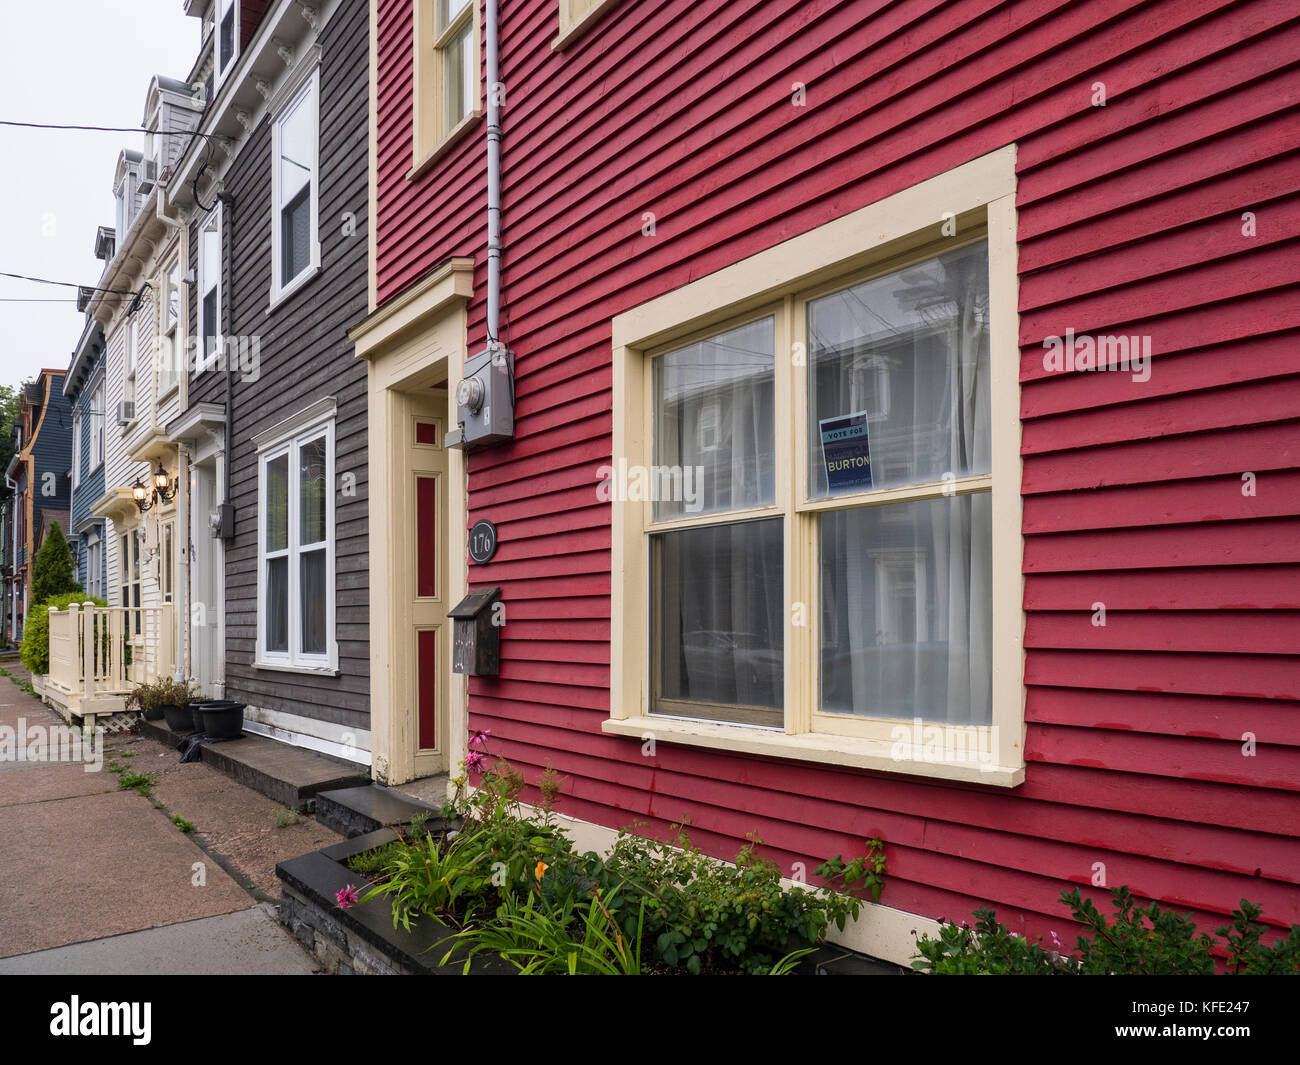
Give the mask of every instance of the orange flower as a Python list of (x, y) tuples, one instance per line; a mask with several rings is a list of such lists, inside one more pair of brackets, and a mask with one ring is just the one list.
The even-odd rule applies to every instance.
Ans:
[(546, 863), (539, 861), (536, 866), (535, 871), (535, 877), (540, 881), (549, 867)]

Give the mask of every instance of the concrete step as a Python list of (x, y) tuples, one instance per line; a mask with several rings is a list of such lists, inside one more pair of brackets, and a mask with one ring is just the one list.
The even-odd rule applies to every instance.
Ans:
[[(320, 792), (366, 782), (369, 778), (366, 768), (264, 737), (245, 733), (241, 739), (209, 744), (202, 748), (201, 760), (237, 781), (288, 807), (303, 811), (310, 810)], [(187, 734), (173, 732), (164, 721), (141, 721), (142, 733), (178, 749)]]
[(319, 822), (349, 839), (392, 825), (407, 825), (416, 815), (425, 814), (432, 820), (440, 816), (439, 810), (431, 805), (406, 797), (381, 786), (369, 785), (319, 792), (316, 797), (315, 816)]

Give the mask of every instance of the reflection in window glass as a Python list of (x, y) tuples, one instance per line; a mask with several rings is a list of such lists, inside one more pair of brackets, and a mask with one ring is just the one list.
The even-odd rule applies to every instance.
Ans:
[[(956, 477), (990, 472), (989, 337), (987, 243), (981, 242), (808, 302), (807, 320), (809, 357), (809, 492), (814, 497), (943, 480), (945, 473)], [(864, 461), (870, 475), (861, 477)]]

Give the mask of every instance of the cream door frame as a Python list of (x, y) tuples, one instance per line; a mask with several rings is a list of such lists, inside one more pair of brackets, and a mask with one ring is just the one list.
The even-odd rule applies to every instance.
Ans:
[[(466, 306), (473, 293), (474, 261), (454, 257), (350, 331), (358, 356), (368, 361), (369, 466), (370, 692), (372, 774), (380, 783), (397, 784), (456, 767), (465, 756), (468, 721), (467, 678), (448, 673), (440, 691), (442, 735), (436, 752), (419, 752), (415, 709), (416, 679), (409, 589), (416, 576), (409, 568), (415, 556), (409, 533), (415, 527), (415, 497), (407, 490), (410, 472), (405, 461), (413, 410), (408, 394), (460, 380), (466, 357)], [(466, 533), (467, 477), (463, 452), (448, 449), (446, 478), (445, 597), (450, 609), (467, 589)], [(447, 387), (444, 427), (455, 424), (454, 387)], [(439, 656), (450, 662), (445, 643)]]

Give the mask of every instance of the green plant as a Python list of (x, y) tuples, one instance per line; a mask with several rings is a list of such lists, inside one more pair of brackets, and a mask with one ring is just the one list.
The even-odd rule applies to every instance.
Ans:
[(37, 604), (45, 603), (53, 598), (70, 594), (83, 595), (83, 588), (75, 579), (72, 554), (59, 523), (55, 521), (51, 525), (33, 561), (31, 592), (31, 602)]
[(49, 673), (49, 613), (51, 609), (64, 610), (73, 605), (88, 601), (102, 607), (107, 605), (106, 601), (86, 596), (77, 592), (70, 592), (31, 606), (25, 619), (20, 653), (23, 664), (33, 675), (43, 676)]
[(135, 790), (139, 794), (145, 797), (150, 797), (155, 779), (152, 775), (127, 770), (118, 774), (118, 790)]
[(918, 954), (912, 968), (940, 975), (984, 974), (1119, 975), (1210, 975), (1216, 971), (1216, 956), (1226, 955), (1225, 973), (1283, 974), (1300, 972), (1300, 925), (1292, 925), (1288, 934), (1270, 945), (1262, 945), (1262, 908), (1243, 899), (1233, 914), (1233, 924), (1215, 929), (1225, 942), (1219, 944), (1207, 933), (1199, 933), (1192, 919), (1163, 909), (1155, 902), (1140, 906), (1126, 885), (1110, 890), (1114, 915), (1108, 919), (1077, 887), (1059, 896), (1085, 930), (1078, 935), (1073, 956), (1067, 953), (1053, 932), (1055, 950), (1049, 950), (1003, 927), (989, 908), (977, 909), (975, 927), (942, 922), (939, 937), (922, 936), (916, 943)]
[(387, 869), (394, 859), (403, 852), (405, 846), (402, 841), (394, 841), (380, 847), (354, 855), (345, 861), (348, 868), (365, 876), (371, 877)]
[(390, 877), (371, 888), (360, 900), (364, 902), (383, 894), (392, 897), (394, 927), (400, 926), (409, 931), (412, 919), (422, 914), (434, 914), (453, 920), (475, 899), (483, 897), (491, 883), (491, 871), (487, 864), (485, 852), (453, 843), (444, 848), (434, 836), (426, 836), (422, 843), (407, 844), (396, 852), (389, 865)]
[[(603, 865), (600, 878), (621, 883), (629, 895), (646, 898), (645, 929), (659, 961), (668, 966), (685, 968), (688, 973), (736, 970), (752, 973), (765, 973), (794, 950), (809, 949), (823, 940), (832, 923), (842, 930), (848, 919), (860, 913), (861, 900), (856, 895), (797, 887), (785, 890), (779, 867), (756, 854), (760, 841), (751, 837), (732, 865), (717, 862), (694, 849), (681, 827), (672, 845), (624, 830)], [(846, 865), (839, 856), (817, 868), (818, 875), (854, 890), (867, 885), (877, 898), (883, 884), (883, 846), (872, 839), (867, 854)]]
[(277, 827), (282, 828), (300, 823), (300, 816), (296, 810), (283, 806), (278, 806), (274, 812), (274, 816)]
[[(508, 895), (499, 905), (494, 919), (466, 929), (451, 938), (468, 947), (463, 967), (467, 974), (476, 955), (485, 952), (495, 953), (517, 968), (520, 975), (641, 975), (642, 928), (645, 902), (640, 903), (634, 935), (627, 936), (597, 892), (580, 902), (571, 898), (555, 909), (538, 908), (536, 896), (530, 893), (523, 898)], [(454, 945), (441, 960), (445, 965), (458, 948)]]
[(427, 829), (427, 825), (431, 814), (427, 812), (419, 812), (411, 817), (408, 827), (409, 835), (411, 839), (418, 841), (428, 834)]
[(173, 815), (172, 822), (184, 833), (192, 833), (195, 828), (194, 824), (185, 819), (179, 815)]
[(134, 707), (144, 711), (152, 712), (166, 705), (183, 707), (198, 698), (197, 690), (187, 682), (174, 680), (168, 676), (152, 682), (139, 685), (128, 694), (125, 701), (127, 708)]

